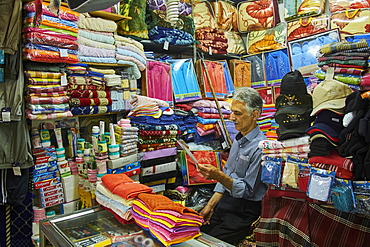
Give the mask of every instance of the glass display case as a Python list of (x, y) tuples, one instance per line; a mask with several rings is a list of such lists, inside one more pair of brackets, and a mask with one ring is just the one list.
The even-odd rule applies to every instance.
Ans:
[[(71, 214), (57, 216), (40, 221), (40, 246), (43, 247), (49, 243), (55, 246), (65, 247), (69, 246), (84, 247), (90, 246), (93, 247), (110, 246), (114, 247), (129, 246), (163, 247), (164, 245), (155, 239), (149, 232), (142, 229), (135, 224), (123, 224), (116, 219), (113, 214), (100, 206), (77, 211)], [(228, 247), (233, 246), (206, 234), (202, 234), (198, 239), (195, 239), (175, 245), (179, 247), (214, 247), (223, 246)]]

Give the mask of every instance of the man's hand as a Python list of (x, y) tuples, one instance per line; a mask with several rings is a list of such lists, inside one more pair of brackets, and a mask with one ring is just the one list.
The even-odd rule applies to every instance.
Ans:
[(201, 210), (200, 215), (203, 216), (204, 220), (204, 221), (203, 225), (207, 225), (210, 224), (210, 220), (214, 212), (214, 208), (212, 207), (208, 204)]
[(217, 179), (220, 175), (218, 174), (222, 173), (219, 169), (209, 164), (198, 164), (198, 169), (201, 174), (202, 174), (205, 179), (213, 179), (217, 180)]

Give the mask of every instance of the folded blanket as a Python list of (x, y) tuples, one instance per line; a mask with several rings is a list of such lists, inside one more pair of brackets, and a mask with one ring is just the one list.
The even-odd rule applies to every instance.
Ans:
[(69, 96), (51, 97), (42, 97), (36, 96), (38, 97), (33, 96), (29, 96), (28, 98), (27, 96), (27, 102), (30, 104), (59, 104), (68, 103), (68, 102), (70, 98)]
[(64, 86), (56, 85), (47, 85), (43, 86), (37, 85), (27, 85), (27, 90), (31, 93), (39, 93), (37, 94), (43, 93), (47, 93), (60, 92), (65, 91), (66, 88)]
[(112, 105), (112, 99), (110, 98), (71, 98), (69, 104), (70, 102), (70, 105), (75, 107), (84, 106), (103, 106)]
[(23, 30), (43, 30), (55, 33), (59, 33), (63, 35), (70, 36), (74, 37), (75, 38), (71, 40), (77, 40), (78, 33), (76, 32), (71, 31), (63, 29), (57, 28), (59, 27), (54, 27), (46, 25), (40, 24), (36, 29), (33, 24), (34, 23), (26, 23), (24, 26), (25, 29)]
[(116, 47), (119, 49), (123, 50), (127, 50), (136, 54), (141, 57), (145, 60), (146, 60), (146, 58), (145, 53), (137, 48), (138, 47), (133, 46), (116, 44)]
[(69, 105), (67, 104), (27, 104), (27, 108), (32, 110), (32, 114), (45, 114), (54, 113), (65, 112), (69, 110)]
[(28, 83), (32, 85), (60, 85), (60, 81), (61, 82), (59, 78), (58, 79), (46, 78), (28, 78)]
[(139, 42), (131, 38), (120, 36), (122, 35), (114, 35), (114, 37), (117, 45), (118, 44), (124, 45), (125, 43), (127, 44), (131, 44), (135, 46), (142, 51), (144, 51), (144, 45)]
[[(76, 34), (78, 33), (78, 29), (77, 27), (73, 27), (56, 22), (51, 20), (45, 19), (41, 19), (40, 26), (46, 26), (57, 29), (62, 29), (60, 30), (72, 32)], [(34, 18), (26, 18), (25, 20), (24, 18), (24, 23), (28, 24), (30, 27), (34, 27), (33, 21), (34, 23)]]
[(101, 48), (83, 45), (81, 43), (78, 48), (78, 55), (83, 56), (97, 57), (101, 57), (105, 58), (108, 57), (115, 58), (115, 50)]
[(153, 125), (139, 124), (135, 124), (135, 129), (139, 130), (146, 130), (153, 131), (157, 130), (161, 131), (166, 130), (179, 130), (179, 126), (175, 124), (165, 125)]
[(115, 41), (113, 35), (106, 35), (109, 34), (105, 32), (101, 32), (93, 31), (89, 30), (79, 29), (78, 34), (82, 37), (95, 41), (109, 44), (114, 45)]
[(70, 96), (70, 97), (75, 98), (110, 98), (111, 96), (109, 91), (88, 90), (87, 90), (70, 90), (68, 92)]
[(140, 71), (144, 71), (146, 68), (145, 64), (144, 64), (134, 57), (130, 56), (128, 56), (117, 53), (116, 55), (116, 59), (119, 60), (129, 61), (135, 63), (138, 68)]
[[(42, 14), (55, 17), (60, 18), (67, 20), (74, 21), (78, 21), (80, 16), (80, 13), (73, 11), (67, 7), (61, 6), (59, 8), (58, 16), (51, 12), (48, 7), (50, 4), (51, 3), (43, 2), (42, 3)], [(34, 1), (33, 1), (24, 5), (24, 9), (30, 12), (35, 12), (36, 10)]]
[(162, 44), (166, 42), (167, 42), (173, 45), (190, 45), (194, 43), (194, 39), (192, 35), (191, 34), (178, 29), (168, 28), (157, 26), (154, 27), (148, 31), (149, 39), (152, 40), (157, 43)]
[(114, 194), (107, 188), (105, 186), (103, 183), (104, 182), (98, 182), (97, 185), (96, 190), (100, 192), (102, 194), (109, 198), (125, 205), (130, 207), (130, 205), (131, 207), (135, 199), (131, 199), (127, 200), (120, 196)]
[(90, 71), (100, 73), (106, 75), (114, 75), (116, 73), (114, 69), (103, 69), (99, 68), (89, 67), (89, 69)]
[(71, 112), (69, 111), (64, 112), (60, 113), (41, 114), (32, 114), (32, 111), (28, 109), (26, 111), (26, 115), (28, 119), (33, 120), (45, 120), (49, 119), (64, 118), (71, 117), (73, 116)]
[(24, 34), (25, 32), (25, 34), (34, 32), (40, 34), (42, 34), (48, 36), (53, 36), (49, 38), (51, 39), (54, 37), (65, 39), (72, 41), (76, 41), (77, 39), (77, 35), (73, 35), (65, 34), (62, 32), (56, 32), (51, 30), (40, 28), (30, 27), (22, 29)]
[(78, 40), (77, 41), (79, 45), (83, 45), (88, 46), (99, 48), (113, 50), (117, 49), (116, 48), (114, 45), (101, 42), (96, 41), (86, 38), (82, 36), (78, 36)]
[(59, 52), (54, 51), (50, 51), (34, 49), (30, 49), (24, 48), (23, 51), (24, 56), (28, 59), (32, 61), (42, 62), (51, 63), (77, 63), (78, 59), (76, 55), (71, 54), (67, 53), (66, 56), (61, 57)]
[(102, 114), (112, 112), (112, 107), (110, 106), (83, 106), (81, 107), (71, 107), (70, 110), (73, 114), (74, 115), (83, 115), (98, 114)]
[(113, 21), (100, 18), (86, 17), (82, 17), (82, 15), (78, 23), (78, 27), (82, 29), (87, 29), (96, 31), (111, 32), (115, 32), (117, 28), (117, 24)]
[(33, 71), (27, 70), (25, 71), (24, 71), (26, 76), (29, 78), (43, 78), (60, 79), (63, 74), (64, 73), (51, 72), (37, 71)]
[(79, 61), (83, 62), (98, 63), (104, 63), (113, 64), (117, 63), (117, 60), (114, 58), (107, 58), (99, 57), (83, 56), (78, 56)]
[[(54, 17), (47, 15), (41, 15), (40, 17), (41, 19), (51, 21), (57, 23), (74, 28), (77, 28), (78, 30), (78, 27), (75, 21), (71, 21), (62, 19), (63, 18)], [(25, 18), (34, 18), (35, 14), (35, 12), (28, 12)]]

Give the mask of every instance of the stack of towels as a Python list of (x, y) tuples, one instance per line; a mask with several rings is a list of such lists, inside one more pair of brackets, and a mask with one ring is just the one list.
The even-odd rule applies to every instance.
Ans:
[(138, 144), (138, 128), (132, 126), (129, 119), (120, 119), (122, 120), (118, 121), (117, 125), (114, 125), (114, 129), (116, 138), (116, 140), (120, 140), (118, 142), (120, 146), (120, 156), (122, 157), (131, 155), (137, 153), (138, 151), (137, 142)]
[(24, 8), (27, 12), (26, 16), (24, 20), (25, 27), (23, 31), (24, 43), (24, 54), (27, 59), (34, 61), (53, 63), (78, 63), (77, 51), (78, 47), (77, 41), (78, 31), (77, 21), (79, 20), (80, 14), (67, 8), (62, 6), (60, 7), (58, 16), (50, 11), (48, 7), (50, 3), (42, 2), (42, 9), (40, 15), (35, 17), (36, 11), (35, 2), (32, 2), (25, 4)]
[(138, 195), (138, 199), (134, 200), (131, 211), (135, 222), (145, 230), (149, 230), (151, 234), (155, 236), (163, 245), (168, 246), (175, 244), (184, 242), (197, 237), (201, 235), (199, 227), (203, 224), (203, 219), (197, 212), (174, 202), (165, 196), (154, 194), (142, 193)]

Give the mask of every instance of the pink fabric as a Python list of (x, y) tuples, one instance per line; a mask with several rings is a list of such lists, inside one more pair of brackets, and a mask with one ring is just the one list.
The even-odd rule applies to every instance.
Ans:
[(166, 101), (173, 101), (173, 93), (171, 77), (170, 72), (170, 65), (165, 63), (154, 61), (147, 61), (147, 85), (148, 97), (160, 99)]

